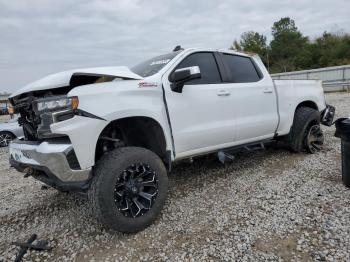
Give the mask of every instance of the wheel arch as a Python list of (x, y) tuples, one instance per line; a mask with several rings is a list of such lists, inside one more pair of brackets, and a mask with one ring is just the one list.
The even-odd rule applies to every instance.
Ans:
[(317, 103), (311, 100), (306, 100), (301, 102), (296, 106), (295, 111), (295, 113), (297, 109), (301, 107), (308, 107), (316, 110), (319, 111), (319, 109)]
[(17, 137), (12, 131), (8, 130), (0, 130), (0, 134), (3, 133), (10, 133), (15, 139)]
[(319, 112), (318, 106), (317, 103), (311, 100), (305, 100), (300, 102), (299, 102), (296, 107), (295, 107), (293, 116), (292, 121), (290, 125), (290, 130), (292, 129), (295, 119), (296, 114), (298, 109), (302, 107), (310, 108), (315, 110)]
[(294, 122), (294, 120), (297, 110), (302, 107), (311, 108), (319, 112), (319, 108), (323, 106), (318, 103), (314, 101), (316, 100), (308, 97), (306, 98), (289, 102), (289, 106), (284, 106), (282, 110), (280, 112), (280, 121), (277, 132), (278, 136), (283, 137), (289, 134)]
[(171, 160), (171, 150), (167, 149), (172, 145), (168, 144), (165, 128), (161, 124), (161, 123), (152, 117), (140, 115), (141, 116), (131, 116), (119, 118), (111, 121), (105, 127), (100, 134), (97, 141), (95, 149), (95, 163), (97, 162), (104, 152), (102, 147), (106, 145), (105, 136), (119, 140), (125, 145), (119, 144), (121, 146), (134, 146), (146, 148), (157, 154), (164, 162), (169, 163)]

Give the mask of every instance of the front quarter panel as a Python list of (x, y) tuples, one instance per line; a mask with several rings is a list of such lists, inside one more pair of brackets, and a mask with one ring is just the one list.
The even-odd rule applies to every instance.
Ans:
[(72, 118), (61, 122), (55, 123), (50, 126), (52, 132), (58, 134), (63, 134), (68, 135), (70, 139), (77, 157), (79, 163), (82, 169), (86, 169), (89, 168), (95, 164), (95, 151), (96, 145), (99, 135), (103, 129), (108, 123), (107, 121), (98, 119), (79, 116), (76, 116)]
[[(98, 137), (104, 128), (112, 121), (123, 118), (130, 117), (135, 117), (139, 116), (152, 118), (158, 122), (162, 128), (165, 136), (167, 146), (166, 150), (173, 150), (171, 140), (170, 129), (168, 125), (167, 117), (163, 97), (162, 85), (157, 84), (156, 79), (149, 79), (149, 82), (155, 84), (153, 86), (139, 87), (139, 81), (131, 80), (125, 80), (77, 87), (69, 92), (68, 96), (78, 96), (79, 100), (79, 109), (83, 110), (98, 117), (94, 119), (97, 128), (92, 125), (81, 128), (79, 134), (68, 134), (73, 144), (76, 143), (76, 154), (80, 163), (80, 156), (83, 156), (81, 165), (88, 167), (94, 165), (94, 159), (95, 149)], [(63, 127), (51, 126), (52, 131), (64, 133), (68, 131), (62, 129)], [(96, 129), (95, 131), (86, 130), (89, 128)], [(86, 142), (80, 142), (81, 139)], [(83, 145), (87, 143), (92, 145)], [(83, 155), (88, 154), (88, 156)]]

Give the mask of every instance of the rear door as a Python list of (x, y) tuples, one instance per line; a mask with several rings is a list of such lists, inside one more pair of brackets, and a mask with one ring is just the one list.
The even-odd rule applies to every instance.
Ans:
[(242, 143), (246, 143), (273, 137), (278, 123), (278, 119), (276, 95), (272, 80), (268, 75), (263, 75), (255, 61), (250, 56), (243, 56), (226, 53), (222, 53), (221, 56), (227, 72), (227, 85), (230, 86), (232, 101), (232, 112), (235, 116), (236, 126), (236, 142)]
[[(226, 86), (222, 83), (222, 79), (215, 56), (213, 52), (196, 52), (189, 55), (176, 65), (167, 73), (163, 77), (164, 90), (171, 122), (176, 153), (177, 157), (183, 157), (212, 150), (234, 141), (234, 118), (232, 112), (233, 106), (230, 86)], [(201, 78), (192, 80), (186, 82), (181, 93), (173, 92), (170, 88), (169, 76), (174, 70), (193, 66), (199, 66), (201, 73)]]

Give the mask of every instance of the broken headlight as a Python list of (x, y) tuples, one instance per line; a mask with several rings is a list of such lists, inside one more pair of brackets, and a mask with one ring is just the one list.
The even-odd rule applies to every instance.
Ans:
[(72, 110), (77, 109), (79, 102), (78, 97), (53, 97), (51, 98), (46, 98), (41, 100), (37, 100), (36, 103), (36, 107), (38, 112), (49, 111), (56, 111), (61, 109), (64, 110)]

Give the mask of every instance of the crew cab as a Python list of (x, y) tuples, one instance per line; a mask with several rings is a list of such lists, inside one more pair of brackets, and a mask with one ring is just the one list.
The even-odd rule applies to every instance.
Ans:
[(19, 123), (23, 128), (24, 137), (10, 143), (10, 163), (18, 170), (59, 190), (86, 192), (98, 218), (106, 227), (123, 232), (133, 232), (141, 230), (150, 225), (159, 214), (166, 199), (168, 184), (167, 175), (174, 161), (217, 152), (225, 153), (233, 149), (243, 148), (276, 140), (282, 140), (288, 143), (293, 151), (315, 153), (323, 147), (324, 139), (320, 124), (331, 125), (335, 109), (325, 103), (321, 80), (273, 80), (257, 55), (237, 52), (230, 50), (198, 49), (183, 49), (178, 47), (172, 52), (149, 59), (133, 67), (106, 67), (71, 70), (48, 76), (30, 84), (12, 94), (10, 100), (16, 112), (20, 114)]

